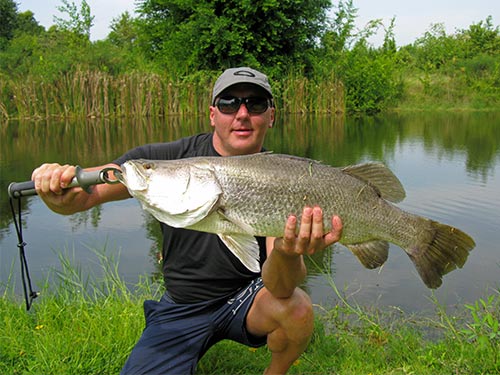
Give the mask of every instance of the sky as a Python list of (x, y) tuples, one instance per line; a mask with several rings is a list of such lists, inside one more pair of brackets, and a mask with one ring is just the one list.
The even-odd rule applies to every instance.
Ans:
[[(91, 29), (91, 40), (98, 40), (106, 38), (110, 31), (109, 27), (113, 19), (117, 18), (126, 11), (134, 15), (135, 7), (135, 0), (87, 0), (87, 3), (90, 7), (91, 13), (94, 17), (94, 25)], [(56, 9), (63, 4), (61, 0), (14, 0), (18, 5), (18, 11), (23, 12), (30, 9), (34, 14), (35, 19), (43, 26), (47, 29), (51, 26), (55, 24), (54, 16), (65, 19), (68, 18)], [(81, 7), (81, 0), (68, 0), (68, 3), (75, 3), (79, 10)]]
[[(393, 0), (353, 0), (354, 6), (358, 9), (357, 28), (362, 29), (368, 21), (380, 18), (387, 27), (395, 16), (395, 38), (398, 46), (410, 44), (429, 30), (432, 24), (440, 23), (444, 24), (447, 34), (451, 34), (462, 29), (466, 29), (473, 23), (485, 20), (490, 14), (493, 18), (493, 23), (496, 27), (500, 21), (500, 0), (423, 0), (415, 1)], [(116, 18), (125, 11), (134, 14), (136, 0), (87, 0), (94, 18), (94, 25), (91, 30), (91, 40), (103, 39), (108, 35), (111, 21)], [(56, 8), (62, 4), (62, 0), (17, 0), (18, 10), (22, 12), (28, 10), (33, 12), (36, 20), (46, 28), (54, 24), (54, 16), (65, 18)], [(383, 37), (383, 30), (378, 35), (370, 40), (375, 45), (379, 45)], [(76, 3), (80, 8), (80, 0), (69, 0), (69, 3)]]

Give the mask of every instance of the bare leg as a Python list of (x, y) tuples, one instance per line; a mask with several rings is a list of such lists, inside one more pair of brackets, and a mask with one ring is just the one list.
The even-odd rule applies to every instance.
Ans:
[(247, 317), (247, 327), (252, 334), (259, 335), (268, 335), (267, 343), (272, 355), (271, 361), (264, 374), (285, 374), (293, 363), (303, 353), (307, 346), (313, 331), (314, 320), (312, 306), (309, 296), (305, 292), (298, 288), (296, 288), (293, 294), (288, 298), (276, 298), (264, 287), (256, 297)]

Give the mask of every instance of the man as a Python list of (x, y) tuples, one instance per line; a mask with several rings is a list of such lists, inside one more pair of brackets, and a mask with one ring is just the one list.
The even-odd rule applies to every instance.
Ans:
[[(307, 274), (302, 256), (322, 250), (340, 239), (342, 226), (339, 217), (332, 217), (332, 232), (324, 233), (322, 211), (319, 207), (304, 207), (300, 224), (295, 215), (291, 215), (284, 224), (283, 238), (258, 238), (261, 251), (262, 273), (251, 272), (226, 248), (217, 235), (170, 227), (161, 223), (163, 238), (163, 270), (166, 292), (160, 301), (145, 301), (146, 326), (123, 369), (121, 374), (186, 374), (193, 373), (200, 358), (213, 345), (223, 339), (230, 339), (254, 347), (267, 344), (272, 354), (271, 360), (264, 374), (284, 374), (306, 348), (313, 331), (313, 314), (311, 302), (307, 294), (298, 287)], [(227, 69), (214, 84), (210, 118), (213, 133), (197, 135), (168, 143), (144, 145), (131, 150), (107, 166), (115, 167), (130, 159), (175, 159), (196, 156), (219, 156), (223, 157), (262, 152), (265, 134), (272, 126), (275, 114), (272, 91), (266, 76), (260, 72), (247, 67)], [(96, 185), (90, 195), (78, 188), (64, 189), (75, 174), (75, 167), (67, 165), (45, 164), (35, 170), (32, 176), (38, 194), (53, 211), (63, 214), (70, 214), (88, 209), (102, 203), (131, 197), (124, 185)]]

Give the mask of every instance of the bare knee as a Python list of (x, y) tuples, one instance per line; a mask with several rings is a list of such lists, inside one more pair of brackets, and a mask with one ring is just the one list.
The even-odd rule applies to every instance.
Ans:
[(268, 347), (274, 352), (281, 352), (286, 350), (291, 345), (299, 350), (296, 352), (299, 354), (304, 350), (309, 341), (313, 331), (314, 319), (312, 305), (310, 298), (305, 292), (297, 288), (289, 298), (278, 300), (281, 307), (280, 312), (276, 318), (279, 326), (268, 335)]
[(312, 303), (309, 296), (305, 292), (299, 288), (296, 288), (293, 294), (289, 299), (288, 305), (286, 309), (287, 311), (286, 315), (289, 320), (289, 324), (298, 327), (300, 331), (301, 331), (308, 336), (312, 333), (314, 317), (313, 312)]
[(309, 296), (304, 291), (297, 287), (290, 298), (281, 299), (282, 309), (279, 315), (279, 326), (287, 332), (287, 336), (294, 341), (301, 341), (308, 340), (312, 333), (314, 318), (312, 304)]
[(293, 332), (296, 337), (302, 335), (309, 336), (312, 332), (314, 319), (312, 305), (310, 298), (303, 290), (297, 287), (289, 298), (277, 298), (264, 288), (263, 288), (257, 296), (247, 316), (246, 325), (250, 332), (255, 335), (267, 335), (277, 330), (282, 329), (286, 332)]

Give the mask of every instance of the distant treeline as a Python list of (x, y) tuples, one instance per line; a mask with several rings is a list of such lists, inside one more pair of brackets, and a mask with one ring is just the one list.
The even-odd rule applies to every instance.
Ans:
[[(259, 3), (235, 2), (229, 8), (218, 1), (187, 2), (183, 0), (145, 0), (138, 3), (137, 18), (126, 12), (112, 21), (107, 39), (91, 42), (90, 33), (94, 18), (88, 4), (83, 0), (80, 5), (64, 0), (58, 8), (62, 16), (47, 30), (38, 24), (32, 11), (19, 12), (15, 0), (0, 0), (0, 118), (135, 116), (157, 116), (205, 113), (209, 104), (210, 88), (216, 76), (226, 67), (247, 65), (263, 70), (271, 77), (280, 110), (290, 113), (374, 113), (390, 109), (496, 109), (500, 108), (500, 33), (491, 16), (449, 36), (442, 24), (430, 25), (429, 30), (412, 44), (398, 47), (394, 37), (395, 18), (387, 25), (375, 19), (362, 30), (355, 29), (357, 10), (352, 0), (338, 2), (333, 9), (329, 0), (306, 1), (278, 0)], [(370, 37), (383, 31), (383, 43), (377, 47), (370, 44)]]

